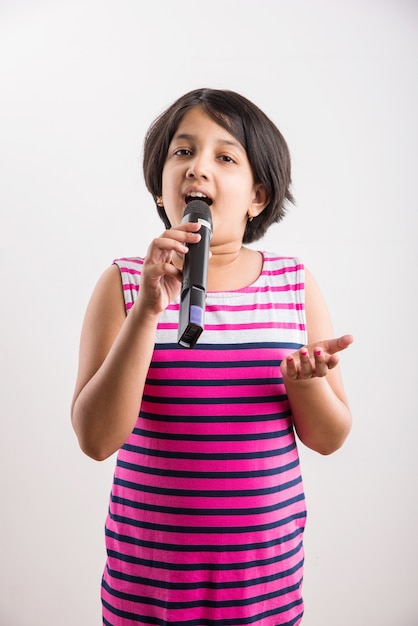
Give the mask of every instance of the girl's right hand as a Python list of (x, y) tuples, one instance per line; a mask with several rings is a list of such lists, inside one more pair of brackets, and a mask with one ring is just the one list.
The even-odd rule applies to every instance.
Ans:
[(188, 252), (187, 244), (197, 243), (202, 236), (197, 232), (201, 225), (197, 222), (187, 222), (164, 232), (161, 236), (153, 240), (148, 249), (144, 262), (138, 299), (150, 314), (161, 314), (179, 293), (181, 288), (183, 256)]

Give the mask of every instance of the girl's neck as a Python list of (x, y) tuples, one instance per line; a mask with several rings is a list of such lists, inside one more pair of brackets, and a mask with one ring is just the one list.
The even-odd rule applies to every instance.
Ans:
[(212, 255), (209, 261), (208, 284), (208, 291), (229, 291), (238, 290), (248, 286), (254, 283), (260, 275), (263, 264), (263, 258), (260, 252), (242, 246), (236, 250), (220, 250), (212, 249)]

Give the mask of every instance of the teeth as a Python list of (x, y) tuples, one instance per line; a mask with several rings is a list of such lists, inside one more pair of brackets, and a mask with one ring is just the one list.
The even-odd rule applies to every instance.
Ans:
[(187, 204), (193, 199), (197, 198), (202, 200), (208, 204), (208, 206), (212, 206), (212, 199), (211, 199), (203, 193), (198, 191), (193, 191), (185, 197), (185, 203)]

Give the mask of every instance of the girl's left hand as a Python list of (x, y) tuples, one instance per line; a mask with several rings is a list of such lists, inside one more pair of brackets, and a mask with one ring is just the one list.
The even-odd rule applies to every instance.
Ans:
[(310, 344), (287, 356), (282, 362), (280, 367), (284, 380), (305, 380), (317, 377), (323, 377), (327, 375), (330, 370), (336, 367), (339, 361), (339, 357), (337, 353), (347, 348), (354, 340), (352, 335), (344, 335), (340, 337)]

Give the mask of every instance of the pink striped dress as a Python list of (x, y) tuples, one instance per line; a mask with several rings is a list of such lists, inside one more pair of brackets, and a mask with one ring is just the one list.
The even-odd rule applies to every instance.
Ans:
[[(303, 536), (306, 514), (304, 493), (291, 413), (279, 367), (282, 357), (306, 343), (304, 300), (304, 268), (298, 260), (265, 253), (262, 273), (253, 285), (236, 291), (208, 293), (204, 331), (193, 350), (177, 346), (179, 301), (172, 303), (160, 318), (155, 346), (138, 418), (133, 432), (118, 453), (106, 525), (107, 560), (102, 582), (103, 625), (114, 626), (141, 624), (184, 626), (283, 626), (298, 625), (302, 618)], [(115, 260), (121, 271), (127, 313), (131, 309), (140, 287), (142, 258)]]

